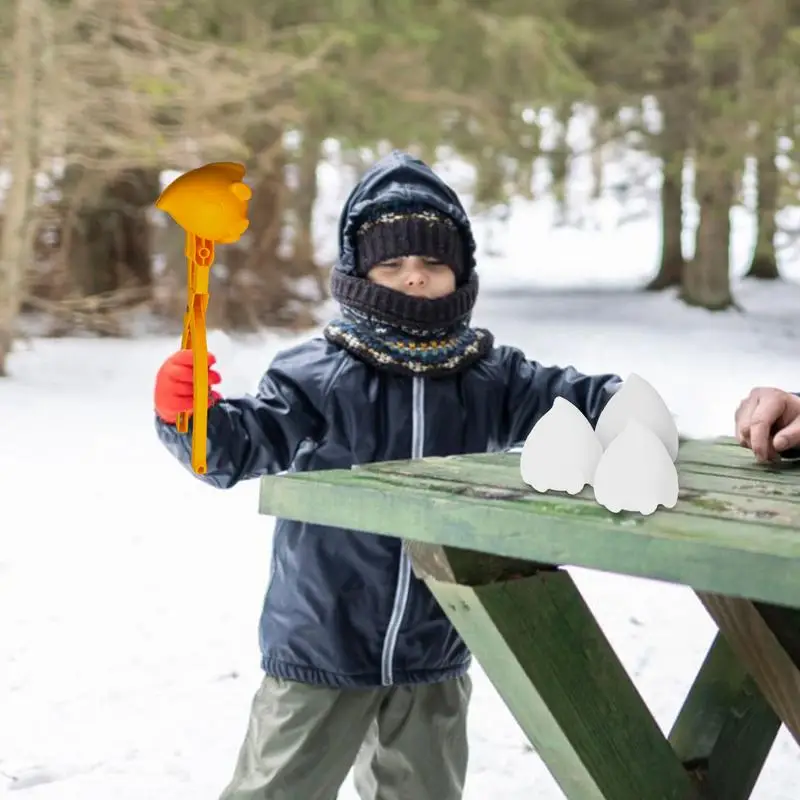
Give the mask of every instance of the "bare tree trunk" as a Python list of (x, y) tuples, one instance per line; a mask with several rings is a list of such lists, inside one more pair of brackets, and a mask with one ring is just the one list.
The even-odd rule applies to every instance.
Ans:
[(294, 268), (298, 275), (311, 275), (315, 281), (322, 301), (327, 298), (327, 286), (322, 272), (316, 262), (313, 235), (313, 213), (317, 198), (317, 170), (323, 138), (309, 125), (304, 132), (300, 153), (297, 161), (298, 183), (293, 200), (295, 221), (293, 254)]
[(692, 41), (690, 33), (691, 6), (680, 2), (674, 10), (661, 76), (662, 90), (659, 95), (659, 104), (662, 116), (662, 128), (659, 138), (663, 177), (661, 192), (661, 221), (662, 235), (661, 258), (658, 272), (646, 288), (655, 291), (681, 285), (686, 265), (682, 249), (683, 220), (682, 213), (683, 169), (691, 138), (692, 111), (696, 103), (696, 83), (692, 68)]
[(702, 213), (697, 232), (696, 252), (693, 260), (684, 271), (681, 297), (687, 304), (713, 310), (724, 310), (734, 305), (730, 287), (729, 269), (730, 257), (730, 210), (734, 197), (733, 176), (726, 169), (703, 169), (698, 163), (697, 178), (697, 199)]
[(253, 198), (249, 205), (252, 237), (248, 242), (244, 266), (249, 278), (259, 283), (259, 312), (264, 316), (263, 321), (272, 319), (289, 299), (280, 251), (284, 231), (285, 213), (289, 199), (284, 173), (285, 155), (282, 150), (254, 177)]
[(83, 296), (112, 292), (125, 286), (133, 285), (145, 289), (152, 289), (151, 261), (151, 234), (147, 213), (159, 192), (159, 170), (131, 169), (112, 175), (86, 174), (83, 169), (73, 167), (66, 172), (64, 189), (78, 207), (68, 210), (64, 237), (65, 253), (74, 288)]
[(476, 211), (487, 210), (505, 201), (504, 190), (505, 176), (501, 156), (494, 148), (487, 147), (476, 164), (476, 170), (477, 176), (474, 191), (474, 207)]
[(757, 237), (752, 260), (746, 276), (766, 280), (775, 280), (780, 278), (775, 247), (775, 238), (777, 231), (776, 217), (780, 180), (779, 172), (775, 162), (776, 137), (771, 129), (760, 142), (757, 164)]
[(16, 321), (21, 305), (24, 289), (27, 234), (33, 197), (34, 166), (33, 149), (36, 134), (35, 117), (36, 100), (35, 95), (37, 61), (35, 51), (35, 22), (37, 15), (37, 3), (32, 0), (17, 0), (11, 62), (14, 66), (10, 108), (7, 119), (11, 132), (11, 185), (7, 197), (2, 239), (0, 243), (0, 376), (7, 376), (7, 362), (13, 341)]
[(682, 206), (682, 173), (685, 150), (680, 149), (665, 153), (663, 163), (663, 180), (661, 190), (661, 227), (662, 233), (661, 256), (658, 273), (647, 286), (647, 290), (656, 291), (680, 285), (685, 268), (685, 261), (682, 250), (682, 233), (683, 229)]
[(224, 288), (228, 327), (240, 330), (253, 330), (262, 325), (280, 325), (282, 321), (282, 310), (294, 299), (286, 280), (286, 269), (280, 254), (289, 191), (285, 179), (286, 154), (282, 142), (282, 130), (261, 126), (249, 133), (248, 144), (253, 154), (247, 166), (248, 175), (252, 183), (253, 197), (249, 204), (250, 227), (242, 240), (225, 248), (225, 261), (228, 271), (227, 284)]
[(564, 103), (558, 111), (557, 121), (561, 126), (556, 144), (549, 154), (549, 161), (552, 178), (552, 190), (556, 203), (558, 221), (563, 224), (567, 222), (569, 214), (568, 201), (566, 189), (568, 182), (568, 176), (571, 158), (571, 154), (567, 139), (567, 131), (572, 115), (571, 105)]
[(756, 140), (757, 176), (756, 241), (753, 256), (746, 276), (766, 280), (780, 279), (775, 242), (777, 231), (777, 215), (781, 182), (781, 176), (776, 163), (778, 151), (778, 139), (786, 122), (785, 111), (794, 105), (794, 85), (787, 92), (785, 78), (785, 44), (788, 31), (793, 31), (793, 9), (784, 2), (767, 2), (760, 5), (755, 16), (760, 46), (754, 55), (751, 65), (755, 96), (758, 107), (759, 134)]
[(597, 200), (601, 198), (605, 187), (605, 156), (608, 143), (614, 141), (617, 135), (617, 129), (616, 120), (618, 107), (613, 98), (605, 98), (602, 89), (596, 103), (596, 116), (592, 125), (592, 151), (590, 156), (592, 177), (592, 199)]
[[(731, 227), (730, 214), (735, 197), (736, 178), (741, 172), (746, 150), (746, 117), (742, 106), (740, 61), (727, 49), (721, 46), (718, 50), (703, 53), (702, 82), (699, 88), (695, 127), (693, 131), (695, 163), (695, 193), (700, 212), (694, 260), (684, 269), (681, 297), (687, 304), (711, 310), (723, 310), (735, 305), (730, 286)], [(715, 6), (708, 9), (703, 24), (712, 30), (721, 9)]]

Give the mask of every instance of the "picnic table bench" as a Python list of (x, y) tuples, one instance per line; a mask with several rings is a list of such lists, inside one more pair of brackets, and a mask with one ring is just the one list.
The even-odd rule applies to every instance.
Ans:
[[(261, 482), (260, 513), (404, 538), (417, 577), (427, 583), (569, 800), (747, 800), (783, 722), (800, 745), (800, 470), (792, 462), (763, 466), (731, 439), (683, 442), (677, 461), (681, 491), (677, 507), (647, 516), (631, 513), (612, 514), (595, 502), (590, 488), (576, 496), (534, 493), (520, 478), (518, 453), (486, 454), (379, 463), (356, 468), (265, 477)], [(577, 566), (690, 586), (719, 629), (669, 735), (663, 734), (564, 566)]]

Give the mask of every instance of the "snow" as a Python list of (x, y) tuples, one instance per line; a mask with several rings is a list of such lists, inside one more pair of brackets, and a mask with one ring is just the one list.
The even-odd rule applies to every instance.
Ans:
[[(193, 800), (217, 797), (230, 775), (246, 726), (250, 701), (260, 679), (256, 629), (268, 573), (271, 520), (258, 515), (256, 482), (223, 493), (205, 486), (179, 467), (159, 445), (152, 428), (151, 391), (157, 365), (179, 344), (174, 338), (142, 337), (136, 340), (36, 339), (20, 345), (11, 360), (12, 378), (0, 384), (0, 489), (3, 514), (0, 543), (0, 795), (29, 800)], [(516, 201), (506, 224), (477, 220), (477, 232), (483, 251), (493, 226), (492, 245), (502, 253), (481, 258), (482, 292), (475, 321), (543, 363), (574, 364), (584, 371), (636, 372), (654, 385), (674, 412), (682, 432), (695, 436), (731, 434), (736, 403), (756, 384), (798, 389), (798, 324), (800, 265), (787, 259), (782, 272), (792, 283), (770, 286), (734, 281), (742, 311), (717, 314), (685, 308), (669, 295), (642, 295), (634, 290), (653, 273), (658, 246), (658, 220), (652, 205), (626, 225), (612, 196), (583, 208), (588, 224), (554, 227), (553, 203)], [(668, 730), (713, 636), (713, 625), (688, 589), (574, 569), (575, 578), (662, 728)], [(465, 800), (541, 798), (555, 800), (563, 796), (478, 665), (470, 719), (471, 759)], [(250, 391), (275, 351), (299, 338), (273, 334), (236, 340), (214, 331), (210, 338), (229, 394)], [(754, 795), (755, 800), (791, 800), (800, 781), (800, 759), (791, 738), (782, 729)], [(349, 184), (336, 167), (320, 169), (324, 191), (318, 215), (321, 246), (336, 246), (330, 227)], [(752, 242), (752, 220), (746, 209), (735, 210), (735, 276), (743, 272)], [(349, 781), (340, 800), (357, 800)]]

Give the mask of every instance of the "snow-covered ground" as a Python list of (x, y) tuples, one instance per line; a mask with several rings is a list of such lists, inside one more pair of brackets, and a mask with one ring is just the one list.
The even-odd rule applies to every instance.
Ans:
[[(272, 520), (258, 516), (255, 482), (223, 493), (202, 485), (174, 463), (157, 441), (152, 428), (152, 381), (160, 361), (178, 345), (174, 339), (144, 338), (135, 341), (37, 340), (21, 345), (11, 361), (13, 377), (0, 386), (0, 795), (35, 800), (214, 800), (229, 777), (246, 725), (251, 697), (260, 680), (256, 628), (268, 571)], [(575, 365), (585, 371), (637, 372), (653, 383), (677, 415), (682, 431), (699, 436), (731, 433), (737, 401), (755, 384), (800, 388), (800, 265), (782, 265), (790, 285), (764, 286), (736, 283), (736, 294), (746, 313), (713, 314), (684, 308), (668, 296), (633, 292), (653, 272), (660, 234), (653, 211), (619, 228), (608, 205), (589, 227), (552, 229), (552, 208), (518, 201), (507, 226), (494, 234), (503, 256), (481, 258), (483, 289), (475, 320), (540, 361)], [(668, 730), (712, 638), (713, 626), (689, 591), (679, 587), (575, 570), (576, 579), (662, 727)], [(560, 791), (477, 666), (471, 721), (471, 761), (466, 799), (559, 800)], [(295, 340), (276, 335), (238, 340), (211, 334), (228, 394), (251, 391), (276, 349)], [(783, 730), (753, 795), (756, 800), (793, 800), (800, 782), (800, 757)], [(332, 169), (324, 170), (319, 229), (332, 241), (328, 225), (347, 186)], [(746, 212), (737, 210), (735, 274), (742, 274), (752, 237)], [(479, 240), (487, 242), (486, 224), (477, 222)], [(349, 782), (340, 800), (356, 800)]]

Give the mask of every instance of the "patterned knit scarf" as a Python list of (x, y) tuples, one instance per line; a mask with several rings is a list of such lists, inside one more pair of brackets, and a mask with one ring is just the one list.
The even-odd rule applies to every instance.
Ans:
[(488, 330), (469, 327), (469, 320), (462, 320), (450, 327), (430, 330), (415, 326), (393, 326), (349, 306), (342, 306), (342, 318), (327, 324), (324, 333), (326, 338), (342, 347), (355, 356), (377, 368), (401, 374), (431, 377), (450, 375), (459, 371), (486, 355), (493, 345), (493, 336)]

